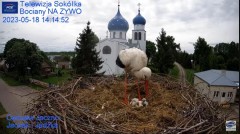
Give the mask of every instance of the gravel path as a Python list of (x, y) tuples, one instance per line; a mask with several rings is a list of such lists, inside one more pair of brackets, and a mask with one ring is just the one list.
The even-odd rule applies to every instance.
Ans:
[(175, 62), (174, 63), (178, 68), (180, 72), (180, 76), (179, 76), (181, 80), (185, 87), (186, 83), (186, 76), (184, 68), (179, 64), (180, 63)]

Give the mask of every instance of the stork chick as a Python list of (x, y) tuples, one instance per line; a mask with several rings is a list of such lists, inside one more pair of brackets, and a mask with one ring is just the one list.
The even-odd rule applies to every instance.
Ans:
[(144, 107), (148, 105), (148, 103), (146, 99), (144, 98), (141, 100), (140, 100), (137, 98), (133, 98), (130, 103), (130, 105), (132, 105), (134, 107), (140, 107), (144, 106)]

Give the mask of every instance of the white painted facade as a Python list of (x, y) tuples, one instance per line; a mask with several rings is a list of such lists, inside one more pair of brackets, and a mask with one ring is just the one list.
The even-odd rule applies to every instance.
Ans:
[(196, 89), (202, 94), (206, 96), (213, 101), (218, 102), (220, 103), (225, 102), (233, 103), (235, 100), (237, 92), (238, 89), (236, 87), (224, 86), (212, 86), (207, 83), (201, 79), (196, 76), (194, 78), (194, 83), (195, 89)]
[(143, 25), (134, 25), (134, 30), (132, 30), (132, 43), (134, 44), (138, 44), (139, 48), (145, 52), (146, 52), (146, 35), (145, 26)]

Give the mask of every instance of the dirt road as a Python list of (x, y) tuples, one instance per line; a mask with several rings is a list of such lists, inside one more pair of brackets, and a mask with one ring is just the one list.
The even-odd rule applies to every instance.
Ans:
[(180, 74), (179, 76), (181, 81), (185, 87), (186, 83), (186, 76), (184, 68), (178, 63), (176, 62), (173, 63), (178, 67)]

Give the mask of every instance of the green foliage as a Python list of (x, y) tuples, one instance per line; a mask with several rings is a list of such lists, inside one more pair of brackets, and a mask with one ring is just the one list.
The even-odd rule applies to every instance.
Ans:
[(175, 40), (173, 36), (167, 36), (163, 28), (162, 30), (159, 37), (158, 36), (156, 40), (157, 42), (157, 47), (158, 51), (157, 52), (153, 58), (152, 60), (153, 66), (153, 67), (157, 69), (157, 71), (161, 73), (166, 73), (166, 74), (170, 71), (168, 70), (174, 67), (173, 64), (175, 60), (177, 53), (178, 50), (180, 50), (180, 44), (177, 44), (174, 42)]
[(221, 43), (217, 44), (214, 48), (214, 52), (213, 61), (214, 62), (212, 67), (218, 69), (226, 69), (236, 71), (240, 70), (239, 69), (239, 43), (232, 42), (230, 43)]
[(16, 72), (16, 75), (20, 78), (18, 79), (23, 80), (27, 79), (25, 77), (28, 71), (27, 67), (28, 68), (30, 68), (29, 73), (32, 75), (36, 75), (40, 73), (41, 67), (41, 63), (43, 62), (44, 58), (43, 52), (40, 52), (39, 49), (36, 44), (29, 41), (27, 40), (14, 38), (9, 41), (8, 41), (4, 50), (4, 52), (6, 55), (6, 62), (9, 66), (8, 71), (11, 72)]
[(3, 53), (0, 53), (0, 62), (3, 57), (4, 59), (4, 57)]
[(6, 57), (7, 55), (8, 50), (11, 48), (13, 48), (11, 47), (17, 43), (21, 43), (20, 44), (25, 42), (25, 40), (23, 39), (12, 38), (12, 39), (8, 41), (5, 45), (5, 47), (3, 52), (3, 56)]
[(240, 69), (239, 65), (240, 67), (239, 63), (239, 59), (236, 57), (232, 58), (234, 59), (228, 59), (227, 64), (227, 69), (237, 71), (239, 71)]
[(150, 61), (156, 53), (156, 47), (155, 43), (147, 40), (146, 43), (146, 54), (148, 58), (148, 61)]
[(186, 79), (189, 83), (193, 85), (194, 83), (194, 73), (195, 73), (193, 69), (185, 69), (186, 75)]
[(212, 48), (208, 45), (204, 38), (199, 37), (196, 43), (194, 43), (194, 61), (196, 65), (197, 63), (200, 67), (200, 69), (201, 71), (210, 69), (210, 60), (212, 52)]
[(18, 86), (23, 85), (23, 84), (12, 77), (8, 76), (9, 75), (5, 75), (1, 73), (0, 74), (0, 78), (1, 78), (10, 86)]
[[(0, 134), (14, 134), (12, 133), (17, 134), (21, 134), (20, 130), (18, 130), (15, 128), (8, 128), (6, 127), (10, 121), (11, 124), (14, 123), (11, 119), (11, 121), (6, 120), (6, 118), (0, 118)], [(5, 114), (7, 114), (6, 110), (4, 108), (0, 102), (0, 115)]]
[(175, 64), (174, 66), (171, 70), (170, 68), (169, 75), (170, 75), (175, 78), (178, 79), (180, 74), (179, 75), (179, 70), (177, 66)]
[(62, 83), (67, 81), (71, 76), (70, 75), (69, 70), (62, 70), (61, 72), (62, 76), (52, 76), (44, 79), (40, 79), (44, 82), (45, 82), (57, 85), (62, 84)]
[(90, 28), (90, 21), (89, 23), (88, 21), (87, 26), (79, 35), (80, 35), (77, 39), (76, 46), (75, 51), (76, 49), (77, 56), (72, 59), (72, 66), (76, 71), (77, 74), (93, 74), (95, 73), (102, 68), (101, 64), (103, 63), (99, 57), (99, 52), (97, 52), (95, 48), (97, 43), (99, 40), (98, 38)]
[(0, 102), (0, 115), (5, 114), (7, 114), (6, 110), (4, 108)]
[(192, 54), (188, 54), (186, 51), (180, 52), (182, 51), (178, 52), (177, 56), (176, 61), (181, 64), (184, 68), (188, 68), (189, 69), (193, 67), (193, 64), (191, 60), (193, 59), (193, 55)]
[(68, 51), (62, 51), (60, 52), (45, 52), (47, 56), (48, 55), (66, 55), (74, 57), (74, 56), (76, 52)]
[(47, 62), (46, 63), (52, 67), (54, 66), (52, 62), (48, 57), (45, 52), (41, 51), (38, 51), (41, 56), (43, 57), (43, 61)]
[(194, 45), (195, 50), (194, 53), (194, 61), (196, 65), (195, 68), (195, 70), (200, 71), (211, 69), (225, 69), (230, 70), (237, 71), (240, 69), (239, 62), (239, 43), (232, 42), (230, 43), (220, 43), (218, 44), (213, 48), (208, 45), (204, 38), (199, 37), (197, 41)]

